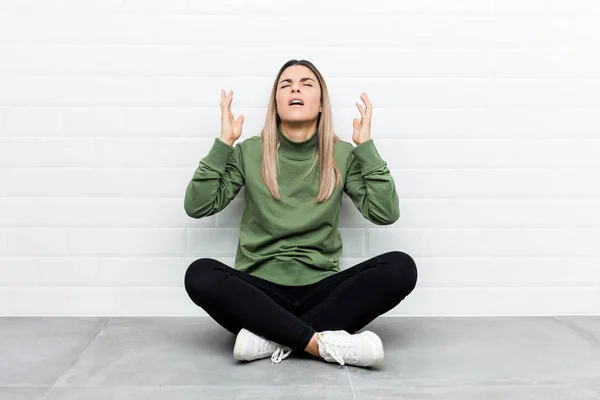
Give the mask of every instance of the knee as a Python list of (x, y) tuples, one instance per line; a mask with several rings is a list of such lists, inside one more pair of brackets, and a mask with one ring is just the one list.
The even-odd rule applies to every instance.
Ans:
[(219, 268), (218, 261), (210, 258), (202, 258), (196, 260), (190, 264), (185, 273), (184, 280), (184, 286), (190, 297), (196, 298), (200, 298), (205, 296), (213, 285)]
[(418, 273), (416, 264), (413, 258), (406, 253), (399, 251), (392, 251), (379, 256), (386, 265), (390, 283), (404, 296), (405, 296), (412, 292), (416, 286), (418, 278)]

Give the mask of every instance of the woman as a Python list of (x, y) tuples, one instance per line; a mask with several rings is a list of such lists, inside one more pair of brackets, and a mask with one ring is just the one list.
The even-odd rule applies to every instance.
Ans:
[(233, 92), (221, 92), (222, 126), (220, 138), (216, 138), (210, 151), (200, 162), (186, 190), (184, 204), (186, 213), (195, 219), (210, 216), (225, 208), (245, 184), (245, 202), (234, 269), (212, 258), (197, 259), (189, 267), (185, 275), (185, 288), (192, 301), (203, 309), (224, 328), (237, 335), (234, 350), (235, 359), (249, 361), (270, 356), (276, 364), (295, 350), (303, 356), (322, 358), (326, 361), (367, 367), (378, 365), (383, 361), (383, 346), (379, 337), (371, 331), (355, 333), (377, 317), (395, 307), (414, 289), (417, 279), (416, 265), (409, 255), (398, 251), (381, 254), (342, 271), (339, 266), (342, 244), (338, 226), (342, 192), (347, 193), (364, 217), (377, 225), (389, 225), (399, 218), (398, 197), (393, 179), (385, 161), (381, 159), (370, 136), (372, 108), (366, 93), (361, 94), (365, 107), (356, 102), (362, 119), (353, 121), (353, 140), (356, 145), (340, 140), (333, 131), (330, 100), (325, 80), (313, 64), (305, 60), (290, 60), (282, 66), (273, 84), (265, 124), (260, 136), (251, 137), (232, 147), (241, 134), (244, 117), (234, 118), (231, 109)]

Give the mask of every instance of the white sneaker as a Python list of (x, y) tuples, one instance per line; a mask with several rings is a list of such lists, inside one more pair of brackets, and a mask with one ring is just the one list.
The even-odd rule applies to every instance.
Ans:
[(274, 364), (279, 363), (288, 356), (292, 352), (291, 348), (283, 346), (253, 333), (242, 327), (236, 338), (233, 353), (235, 359), (245, 361), (251, 361), (264, 358), (271, 356), (272, 362)]
[(383, 345), (381, 340), (374, 332), (366, 331), (354, 335), (342, 330), (336, 331), (325, 331), (320, 334), (320, 338), (316, 339), (319, 350), (320, 356), (329, 362), (338, 362), (341, 366), (346, 364), (366, 367), (377, 366), (383, 362), (384, 354)]

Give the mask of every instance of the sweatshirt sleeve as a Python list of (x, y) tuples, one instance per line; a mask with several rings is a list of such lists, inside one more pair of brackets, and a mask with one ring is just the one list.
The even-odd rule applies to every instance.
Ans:
[(353, 148), (350, 153), (347, 165), (347, 175), (344, 190), (364, 217), (375, 224), (380, 225), (388, 225), (393, 223), (400, 217), (399, 200), (394, 181), (386, 162), (382, 159), (377, 150), (372, 139), (370, 139)]
[(244, 183), (244, 168), (242, 156), (242, 147), (239, 143), (235, 147), (231, 146), (216, 138), (208, 154), (200, 160), (199, 165), (195, 171), (187, 187), (184, 200), (184, 208), (188, 216), (198, 219), (215, 214), (225, 208), (237, 195)]

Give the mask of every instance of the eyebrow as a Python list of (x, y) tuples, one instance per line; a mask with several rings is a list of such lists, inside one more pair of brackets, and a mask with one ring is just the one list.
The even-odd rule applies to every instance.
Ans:
[[(305, 77), (300, 79), (300, 82), (304, 82), (308, 80), (311, 80), (316, 83), (317, 82), (313, 79), (309, 77)], [(288, 79), (290, 78), (283, 80), (278, 83), (280, 84), (284, 82), (292, 82), (292, 79)]]

